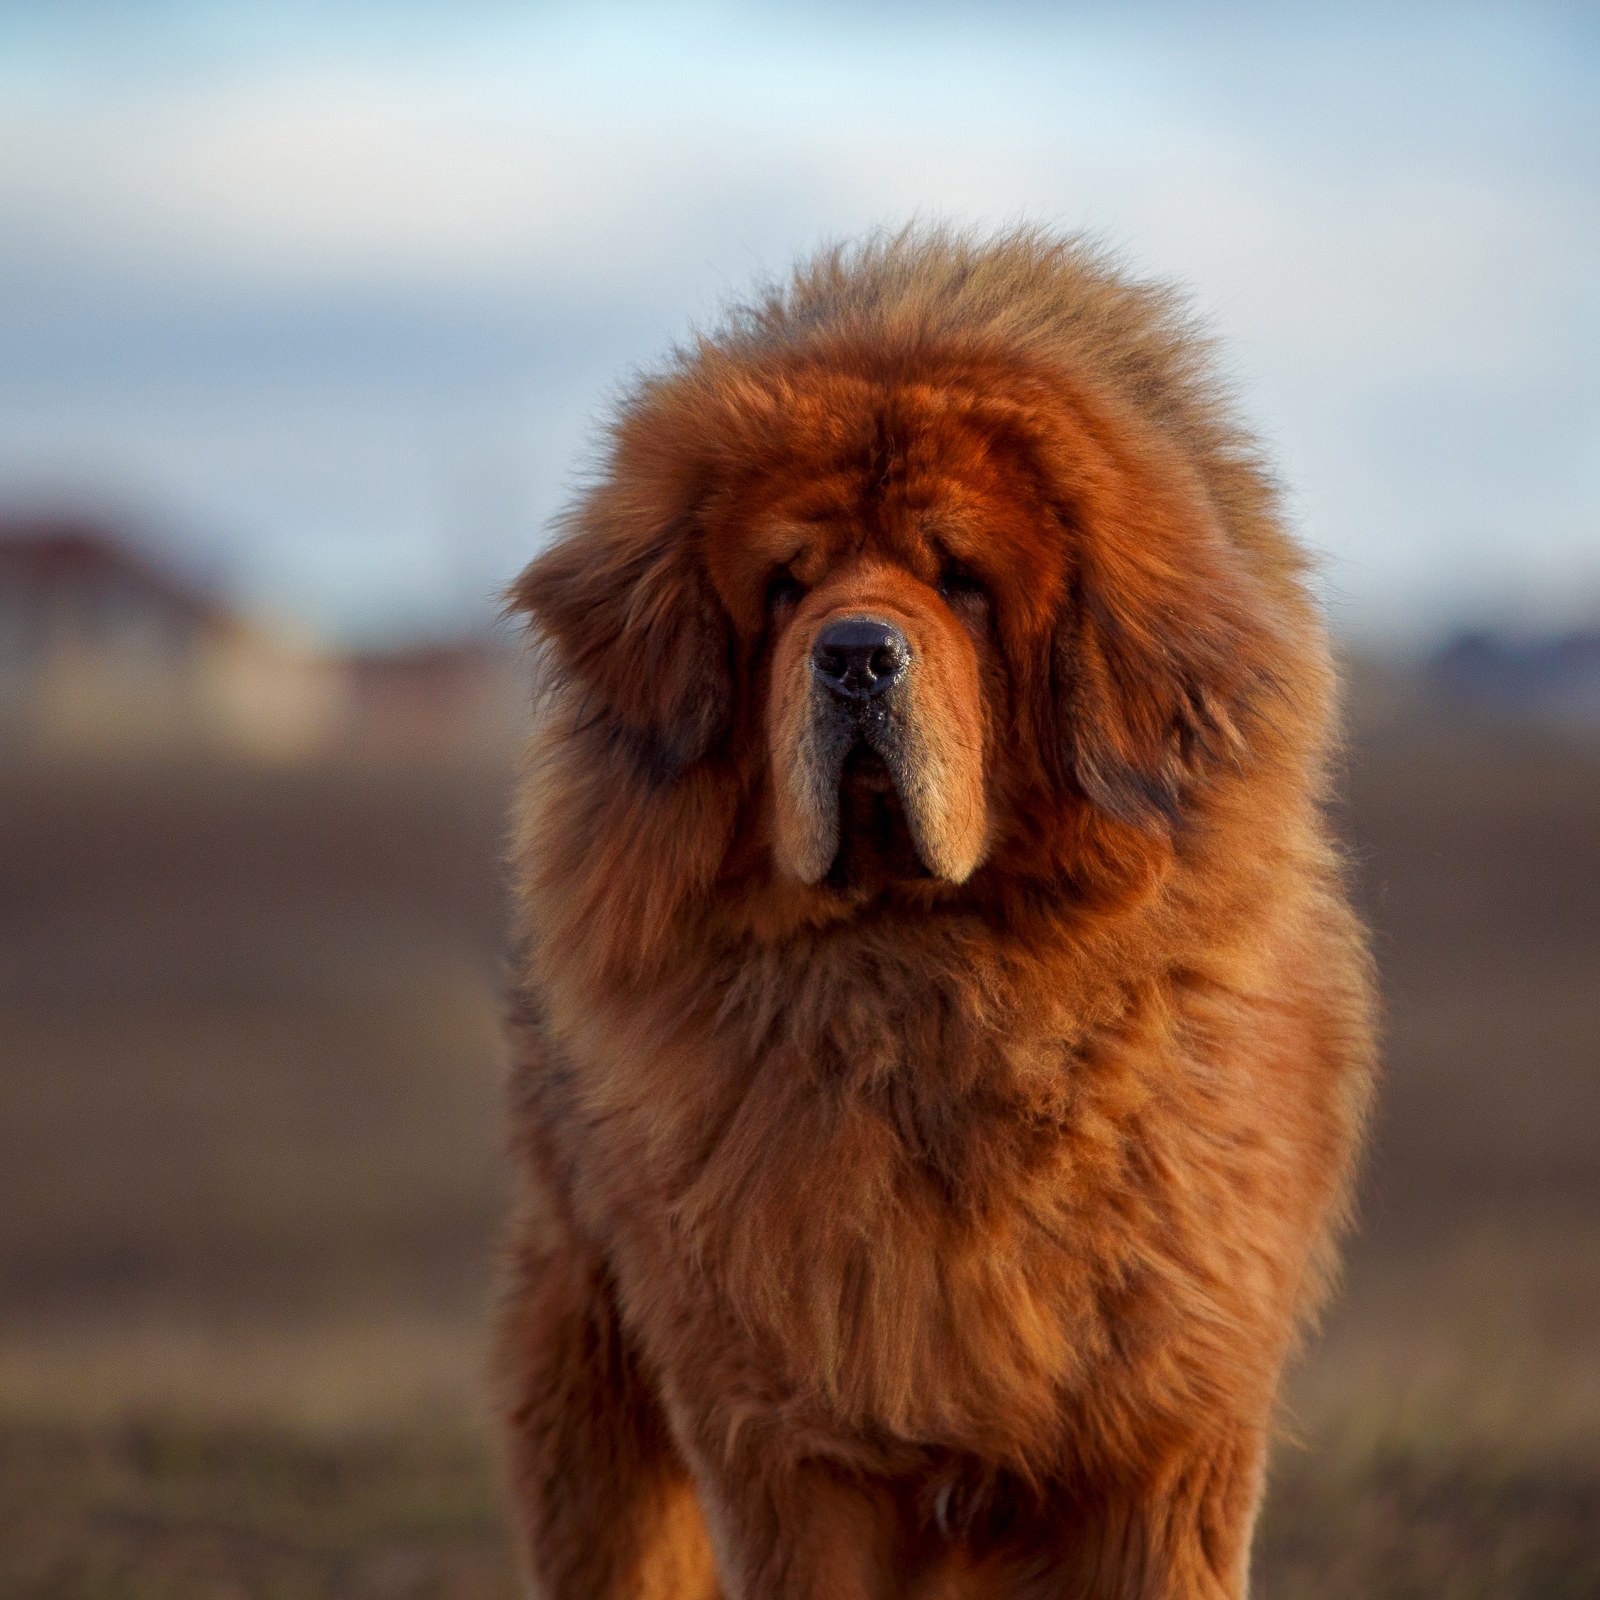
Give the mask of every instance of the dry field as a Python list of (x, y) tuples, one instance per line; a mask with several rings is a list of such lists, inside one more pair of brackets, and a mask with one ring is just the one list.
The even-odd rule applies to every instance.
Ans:
[[(495, 874), (504, 771), (428, 765), (250, 769), (194, 761), (0, 772), (0, 1596), (98, 1600), (507, 1599), (513, 1592), (479, 1393), (486, 1264), (500, 1178), (496, 1146), (498, 901)], [(1259, 1592), (1270, 1600), (1557, 1600), (1600, 1595), (1600, 742), (1476, 722), (1369, 684), (1352, 756), (1347, 830), (1378, 939), (1389, 1008), (1389, 1076), (1345, 1300), (1297, 1374), (1260, 1544)]]

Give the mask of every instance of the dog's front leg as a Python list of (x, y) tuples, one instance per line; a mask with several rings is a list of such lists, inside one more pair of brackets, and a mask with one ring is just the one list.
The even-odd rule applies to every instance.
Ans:
[(992, 1570), (994, 1580), (981, 1591), (1014, 1600), (1245, 1600), (1249, 1589), (1250, 1542), (1262, 1484), (1264, 1430), (1258, 1427), (1223, 1428), (1208, 1444), (1193, 1446), (1141, 1482), (1064, 1496), (1059, 1520), (1044, 1511)]
[(654, 1395), (620, 1324), (608, 1278), (599, 1262), (575, 1245), (521, 1249), (502, 1312), (497, 1351), (507, 1437), (513, 1512), (522, 1536), (522, 1555), (535, 1600), (711, 1600), (718, 1594), (710, 1548), (688, 1473), (674, 1449)]
[(786, 1461), (777, 1449), (763, 1449), (753, 1440), (727, 1459), (690, 1444), (685, 1451), (693, 1463), (700, 1497), (727, 1600), (892, 1600), (901, 1592), (897, 1573), (902, 1563), (901, 1526), (896, 1503), (888, 1489), (823, 1463)]

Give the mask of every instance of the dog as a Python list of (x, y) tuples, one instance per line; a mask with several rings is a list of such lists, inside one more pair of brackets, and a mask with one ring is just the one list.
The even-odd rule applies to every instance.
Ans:
[(1374, 1068), (1369, 957), (1325, 818), (1336, 684), (1323, 624), (1258, 447), (1234, 419), (1183, 304), (1081, 241), (1024, 230), (993, 238), (917, 229), (824, 253), (639, 380), (618, 408), (601, 469), (511, 592), (533, 633), (537, 713), (515, 806), (512, 1150), (517, 1180), (496, 1349), (510, 1497), (533, 1594), (549, 1600), (842, 1600), (961, 1595), (1117, 1600), (1243, 1596), (1281, 1367), (1330, 1290)]

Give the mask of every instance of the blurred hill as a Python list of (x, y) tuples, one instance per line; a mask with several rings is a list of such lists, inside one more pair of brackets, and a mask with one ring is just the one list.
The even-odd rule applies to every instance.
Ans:
[[(284, 762), (205, 742), (103, 758), (12, 755), (0, 781), (0, 1524), (0, 1596), (507, 1596), (511, 1593), (481, 1412), (482, 1332), (498, 1194), (500, 851), (512, 748), (326, 743)], [(1388, 1006), (1389, 1067), (1346, 1295), (1297, 1377), (1263, 1534), (1260, 1592), (1267, 1596), (1580, 1596), (1600, 1590), (1600, 827), (1600, 736), (1467, 707), (1421, 674), (1359, 666), (1343, 823), (1376, 939)]]
[(1492, 710), (1600, 728), (1600, 625), (1560, 633), (1512, 636), (1477, 630), (1459, 633), (1436, 656), (1430, 666), (1430, 683), (1446, 696)]

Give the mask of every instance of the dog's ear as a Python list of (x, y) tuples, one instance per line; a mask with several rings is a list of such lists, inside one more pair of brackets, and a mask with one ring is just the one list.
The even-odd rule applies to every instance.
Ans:
[(1102, 811), (1137, 828), (1171, 832), (1182, 819), (1185, 799), (1221, 766), (1248, 760), (1269, 701), (1278, 692), (1272, 665), (1279, 657), (1273, 603), (1220, 526), (1207, 497), (1186, 471), (1165, 469), (1159, 459), (1098, 472), (1064, 510), (1074, 557), (1067, 595), (1051, 644), (1050, 691), (1058, 772)]
[(557, 541), (523, 571), (508, 594), (510, 609), (526, 613), (551, 652), (557, 673), (581, 689), (580, 715), (605, 718), (655, 772), (669, 778), (706, 755), (729, 727), (733, 691), (728, 623), (700, 563), (692, 515), (647, 505), (632, 486), (614, 482), (592, 492), (567, 521)]

